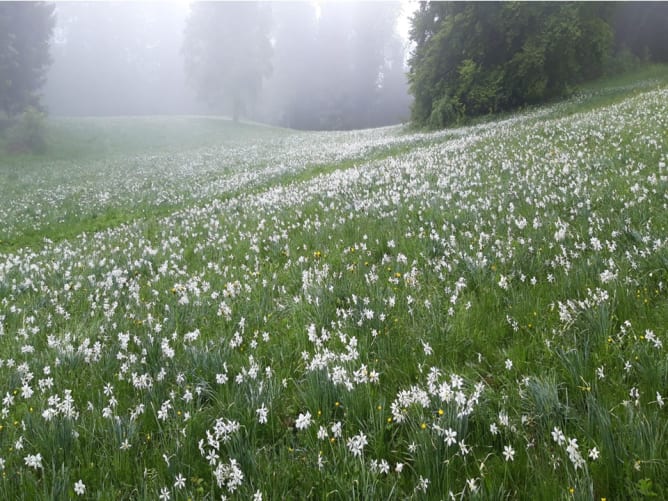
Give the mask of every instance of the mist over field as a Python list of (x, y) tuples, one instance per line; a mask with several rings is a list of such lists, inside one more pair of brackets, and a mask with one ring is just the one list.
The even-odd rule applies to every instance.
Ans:
[[(408, 120), (410, 114), (405, 62), (408, 44), (405, 33), (407, 21), (406, 6), (396, 2), (353, 3), (275, 2), (265, 4), (224, 2), (206, 3), (56, 2), (56, 22), (52, 47), (53, 64), (47, 75), (43, 102), (52, 115), (235, 114), (257, 121), (290, 127), (314, 129), (357, 128), (393, 124)], [(213, 88), (226, 89), (222, 94)]]
[(188, 4), (120, 2), (57, 2), (55, 10), (55, 24), (51, 55), (53, 59), (44, 90), (44, 103), (52, 115), (78, 116), (95, 115), (133, 115), (191, 113), (206, 109), (197, 105), (194, 95), (187, 85), (182, 54), (183, 34), (189, 9)]

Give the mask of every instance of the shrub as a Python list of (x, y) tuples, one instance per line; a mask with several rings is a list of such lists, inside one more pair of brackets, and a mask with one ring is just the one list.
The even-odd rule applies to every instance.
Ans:
[(464, 116), (464, 107), (457, 97), (445, 96), (436, 101), (433, 107), (428, 124), (433, 128), (442, 128), (448, 125), (460, 123)]
[(34, 107), (30, 107), (21, 115), (20, 115), (13, 125), (7, 129), (6, 136), (6, 146), (7, 152), (11, 154), (22, 153), (36, 153), (40, 154), (45, 152), (47, 148), (45, 115)]
[(634, 54), (626, 47), (622, 47), (615, 55), (609, 58), (606, 64), (605, 73), (608, 75), (615, 75), (625, 73), (638, 68), (642, 63), (641, 59)]

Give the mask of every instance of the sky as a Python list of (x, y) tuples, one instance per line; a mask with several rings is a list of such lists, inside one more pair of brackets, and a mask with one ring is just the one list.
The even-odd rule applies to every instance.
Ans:
[(419, 7), (419, 0), (405, 0), (401, 2), (402, 4), (402, 14), (399, 19), (398, 24), (398, 31), (404, 40), (408, 40), (409, 36), (410, 24), (410, 19), (413, 14)]
[[(402, 14), (398, 23), (398, 31), (404, 40), (408, 40), (410, 25), (410, 18), (413, 13), (419, 6), (419, 0), (401, 0), (402, 8)], [(174, 3), (185, 5), (190, 5), (193, 0), (174, 0)], [(312, 3), (318, 4), (323, 3), (322, 0), (319, 0)], [(338, 0), (347, 2), (352, 0)], [(367, 1), (375, 1), (373, 0), (364, 0)], [(276, 1), (283, 1), (281, 0), (273, 0)]]

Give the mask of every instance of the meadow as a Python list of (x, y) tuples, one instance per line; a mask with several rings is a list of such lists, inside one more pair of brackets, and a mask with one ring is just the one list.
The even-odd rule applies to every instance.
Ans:
[(201, 117), (50, 119), (50, 154), (1, 158), (0, 171), (0, 499), (254, 499), (437, 499), (618, 500), (668, 497), (668, 166), (668, 73), (664, 70), (584, 89), (569, 100), (461, 128), (429, 133), (396, 127), (347, 132), (299, 132)]

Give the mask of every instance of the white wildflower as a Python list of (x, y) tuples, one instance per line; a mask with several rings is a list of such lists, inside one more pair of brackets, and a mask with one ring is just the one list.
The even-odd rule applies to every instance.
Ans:
[(42, 468), (42, 457), (40, 453), (35, 454), (37, 455), (27, 455), (24, 459), (26, 466), (36, 469), (38, 469)]
[(450, 428), (448, 428), (444, 433), (445, 437), (444, 438), (444, 442), (449, 446), (450, 446), (457, 443), (456, 437), (458, 433)]
[(366, 435), (363, 433), (359, 434), (349, 438), (346, 443), (347, 447), (354, 457), (358, 457), (362, 455), (364, 446), (366, 446), (368, 442)]
[(512, 447), (511, 445), (506, 445), (505, 447), (504, 445), (503, 455), (506, 461), (513, 461), (515, 453), (515, 451)]
[(306, 414), (300, 413), (295, 423), (295, 427), (299, 430), (303, 430), (308, 428), (312, 422), (312, 418), (311, 414), (307, 410)]
[(79, 496), (85, 494), (86, 488), (86, 487), (82, 480), (80, 478), (74, 485), (74, 492)]

